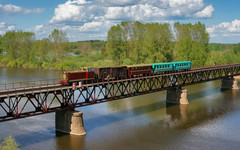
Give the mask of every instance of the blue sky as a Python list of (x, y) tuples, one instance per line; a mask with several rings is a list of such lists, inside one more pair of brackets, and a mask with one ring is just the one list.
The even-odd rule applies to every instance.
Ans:
[(111, 26), (121, 22), (122, 21), (139, 21), (143, 23), (151, 22), (168, 23), (172, 25), (176, 22), (187, 23), (194, 23), (199, 21), (205, 24), (210, 36), (210, 42), (225, 43), (240, 43), (240, 0), (150, 0), (152, 1), (146, 0), (0, 0), (0, 34), (4, 34), (6, 31), (19, 30), (34, 32), (37, 39), (45, 38), (56, 28), (66, 32), (69, 39), (69, 41), (92, 40), (98, 39), (102, 40), (106, 40), (108, 30)]

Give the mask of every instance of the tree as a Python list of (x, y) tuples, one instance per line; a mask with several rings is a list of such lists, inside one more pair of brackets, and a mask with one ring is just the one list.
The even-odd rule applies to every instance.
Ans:
[(61, 31), (57, 30), (59, 29), (54, 29), (54, 30), (49, 36), (50, 41), (52, 45), (53, 51), (52, 56), (53, 54), (53, 59), (56, 60), (60, 61), (62, 60), (64, 55), (65, 55), (67, 51), (66, 52), (67, 48), (68, 44), (67, 45), (68, 39), (65, 32)]
[(17, 34), (17, 41), (18, 45), (17, 47), (18, 51), (19, 55), (18, 53), (19, 58), (20, 58), (26, 62), (28, 62), (31, 58), (31, 60), (35, 60), (35, 51), (33, 51), (33, 44), (35, 40), (35, 34), (31, 32), (26, 32), (18, 31)]
[(154, 62), (154, 63), (159, 62), (165, 62), (172, 61), (172, 54), (171, 45), (172, 39), (173, 37), (170, 29), (170, 25), (168, 24), (150, 23), (152, 24), (146, 24), (146, 29), (144, 37), (144, 46), (143, 44), (144, 50), (144, 54), (146, 59), (145, 63), (149, 63)]
[(47, 38), (45, 38), (39, 41), (38, 54), (40, 58), (41, 63), (42, 62), (46, 62), (45, 61), (49, 60), (49, 55), (51, 50), (50, 49), (50, 40)]
[(183, 61), (187, 60), (192, 61), (193, 66), (202, 66), (206, 63), (209, 51), (208, 50), (209, 35), (206, 31), (205, 25), (199, 22), (195, 24), (185, 24), (175, 23), (174, 26), (176, 36), (175, 53), (175, 59), (178, 61)]
[(172, 35), (169, 24), (158, 24), (160, 23), (143, 24), (139, 22), (120, 22), (122, 23), (112, 27), (111, 28), (108, 33), (107, 44), (106, 48), (112, 56), (113, 60), (117, 60), (117, 65), (124, 64), (135, 64), (155, 62), (170, 61), (172, 60), (172, 47), (171, 49), (173, 35)]
[(0, 36), (0, 58), (2, 56), (3, 52), (3, 46), (2, 48), (3, 39), (1, 35)]
[(17, 35), (15, 31), (8, 31), (8, 33), (7, 31), (3, 37), (3, 47), (4, 49), (7, 53), (7, 57), (11, 60), (16, 60), (18, 58), (17, 47), (18, 43), (17, 42)]
[(119, 65), (123, 63), (123, 56), (124, 42), (122, 36), (123, 38), (123, 33), (121, 27), (122, 29), (121, 25), (115, 25), (117, 26), (112, 26), (108, 32), (107, 43), (106, 47), (108, 52), (111, 54), (113, 60), (115, 60), (116, 65)]
[(141, 23), (137, 21), (132, 24), (132, 30), (130, 36), (129, 44), (130, 46), (128, 47), (132, 47), (132, 50), (130, 52), (130, 59), (132, 60), (133, 64), (138, 64), (143, 63), (144, 58), (143, 55), (143, 51), (144, 37), (144, 33), (145, 29), (144, 24)]
[(16, 142), (12, 136), (8, 136), (10, 137), (5, 138), (3, 142), (1, 143), (0, 144), (0, 149), (3, 150), (19, 150), (18, 146), (20, 145), (17, 143)]

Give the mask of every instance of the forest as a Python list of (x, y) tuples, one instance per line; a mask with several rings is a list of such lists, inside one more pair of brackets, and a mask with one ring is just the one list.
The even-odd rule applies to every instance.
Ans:
[(122, 65), (142, 64), (159, 62), (182, 61), (192, 61), (193, 67), (212, 66), (214, 62), (218, 65), (237, 63), (240, 62), (240, 44), (231, 44), (209, 43), (209, 35), (206, 31), (205, 25), (199, 22), (194, 24), (187, 24), (175, 23), (173, 27), (166, 23), (162, 24), (158, 23), (148, 23), (144, 24), (138, 21), (134, 22), (126, 21), (111, 27), (108, 32), (107, 41), (94, 40), (88, 41), (69, 42), (66, 33), (55, 28), (49, 35), (49, 36), (40, 40), (36, 40), (35, 34), (31, 32), (15, 31), (7, 31), (4, 35), (0, 35), (0, 66), (13, 67), (36, 68), (66, 70), (76, 70), (80, 67), (86, 66), (91, 67), (99, 66)]

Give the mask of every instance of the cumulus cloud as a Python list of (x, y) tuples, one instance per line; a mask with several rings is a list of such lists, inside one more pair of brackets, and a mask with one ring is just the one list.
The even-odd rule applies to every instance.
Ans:
[(196, 15), (193, 15), (197, 18), (211, 18), (213, 14), (211, 13), (214, 11), (214, 7), (213, 9), (212, 5), (210, 5), (208, 6), (201, 11), (200, 11), (194, 14)]
[(162, 19), (175, 18), (208, 18), (212, 17), (214, 9), (211, 5), (204, 4), (203, 0), (151, 0), (153, 1), (145, 0), (114, 0), (116, 1), (108, 0), (93, 0), (88, 2), (84, 0), (70, 0), (65, 3), (59, 5), (55, 10), (55, 16), (51, 19), (50, 23), (63, 22), (93, 22), (103, 20), (129, 20), (150, 21), (154, 18)]
[(10, 5), (4, 5), (0, 4), (0, 13), (3, 14), (7, 15), (18, 14), (24, 14), (35, 13), (39, 13), (43, 11), (45, 9), (39, 8), (31, 9), (19, 7), (19, 6), (8, 4)]
[(239, 35), (240, 33), (240, 20), (236, 20), (238, 19), (235, 20), (231, 22), (224, 22), (217, 25), (213, 25), (213, 26), (207, 28), (207, 31), (211, 34), (213, 35), (218, 34), (226, 35), (229, 34), (233, 35), (234, 34)]
[[(122, 21), (131, 21), (152, 22), (165, 22), (170, 19), (172, 20), (176, 19), (197, 18), (211, 18), (213, 15), (214, 9), (212, 5), (205, 4), (203, 0), (138, 0), (93, 0), (89, 1), (83, 0), (68, 0), (66, 3), (60, 4), (56, 7), (54, 11), (54, 15), (50, 21), (49, 20), (49, 25), (58, 25), (62, 24), (64, 30), (68, 29), (73, 31), (84, 32), (91, 32), (91, 34), (100, 35), (107, 35), (102, 33), (107, 31), (111, 26), (121, 22)], [(71, 26), (71, 28), (68, 27)]]
[[(240, 20), (236, 19), (230, 22), (223, 22), (219, 24), (210, 26), (206, 29), (209, 34), (210, 34), (211, 40), (215, 42), (226, 43), (239, 43), (240, 39)], [(228, 38), (223, 38), (226, 37)]]
[(7, 31), (15, 30), (15, 26), (14, 25), (10, 25), (4, 22), (0, 22), (0, 34), (5, 34), (6, 30)]

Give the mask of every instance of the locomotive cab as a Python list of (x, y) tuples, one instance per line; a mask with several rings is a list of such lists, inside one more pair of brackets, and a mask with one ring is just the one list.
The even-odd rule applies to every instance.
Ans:
[(63, 72), (62, 75), (62, 80), (59, 81), (59, 84), (64, 85), (68, 85), (69, 84), (68, 79), (68, 72)]

